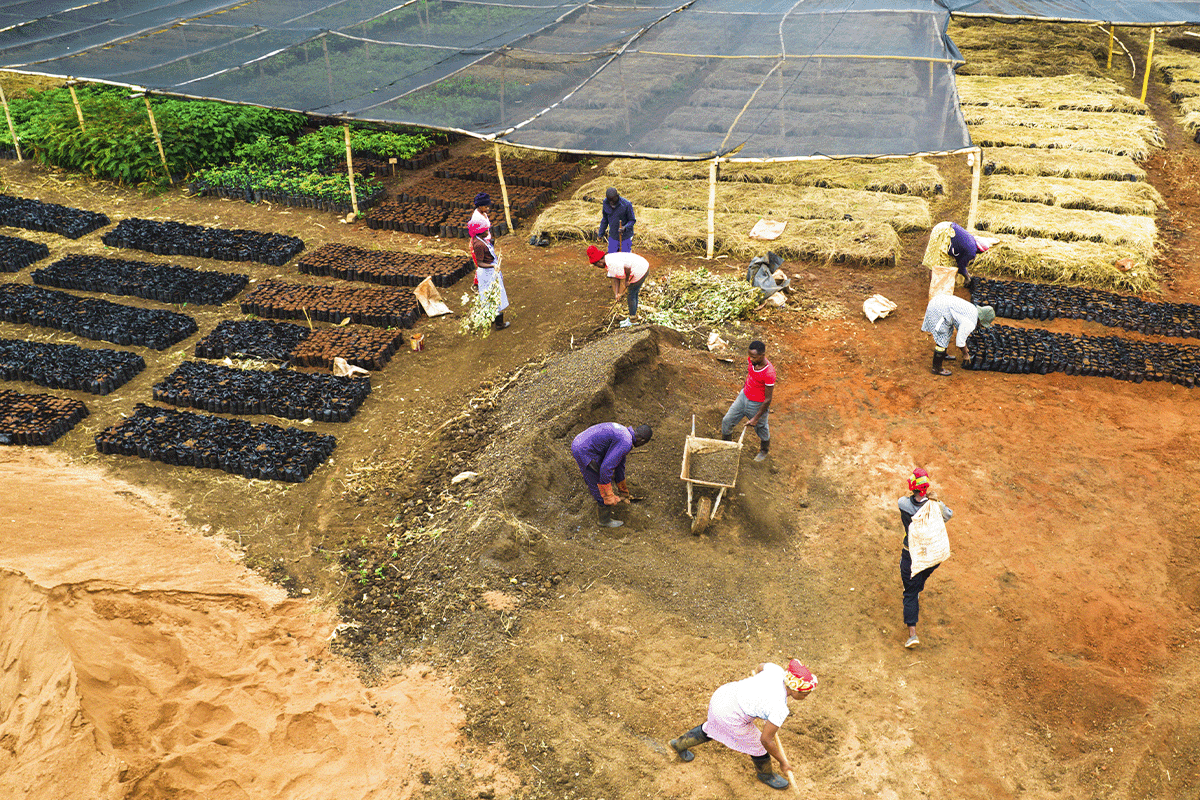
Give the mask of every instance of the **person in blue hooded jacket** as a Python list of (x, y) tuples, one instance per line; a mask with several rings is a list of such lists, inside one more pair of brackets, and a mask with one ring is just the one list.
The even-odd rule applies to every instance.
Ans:
[(606, 190), (606, 196), (602, 204), (602, 215), (598, 236), (603, 241), (607, 238), (607, 253), (631, 252), (634, 225), (636, 220), (632, 204), (629, 200), (621, 197), (616, 189), (611, 187)]

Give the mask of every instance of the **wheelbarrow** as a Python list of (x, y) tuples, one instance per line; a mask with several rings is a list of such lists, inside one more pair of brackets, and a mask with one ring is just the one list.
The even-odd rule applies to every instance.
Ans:
[[(691, 435), (686, 436), (680, 477), (687, 485), (687, 513), (692, 520), (691, 531), (695, 536), (702, 533), (716, 514), (726, 491), (735, 486), (740, 462), (740, 452), (745, 434), (745, 426), (736, 442), (695, 436), (695, 418), (693, 414)], [(692, 511), (694, 486), (717, 488), (715, 500), (708, 496), (700, 496), (695, 513)], [(731, 456), (728, 451), (737, 451)], [(701, 462), (709, 462), (702, 467)]]

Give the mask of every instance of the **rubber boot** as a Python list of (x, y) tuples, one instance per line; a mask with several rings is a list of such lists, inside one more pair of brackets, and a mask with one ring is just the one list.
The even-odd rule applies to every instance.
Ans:
[(782, 776), (775, 773), (771, 763), (771, 759), (770, 755), (757, 756), (759, 757), (751, 756), (756, 769), (756, 776), (761, 782), (774, 789), (781, 790), (786, 789), (789, 785), (788, 780)]
[(768, 457), (770, 444), (770, 440), (760, 440), (760, 451), (755, 455), (754, 460), (756, 462), (762, 462)]
[(612, 515), (612, 510), (607, 506), (601, 505), (598, 510), (599, 522), (599, 527), (610, 528), (615, 528), (620, 527), (624, 524), (623, 521), (614, 519)]
[(951, 375), (951, 372), (943, 367), (943, 362), (945, 358), (945, 351), (939, 351), (935, 350), (933, 357), (932, 368), (931, 370), (933, 374), (941, 376), (947, 376)]
[(511, 323), (505, 321), (503, 312), (502, 312), (496, 316), (493, 325), (496, 330), (501, 330), (505, 329), (511, 325)]
[(689, 749), (709, 741), (711, 741), (711, 737), (704, 733), (702, 724), (695, 727), (679, 737), (670, 741), (670, 745), (677, 753), (682, 761), (689, 762), (693, 760), (695, 756)]
[(723, 432), (721, 437), (723, 441), (732, 441), (732, 435), (731, 433), (727, 434)]

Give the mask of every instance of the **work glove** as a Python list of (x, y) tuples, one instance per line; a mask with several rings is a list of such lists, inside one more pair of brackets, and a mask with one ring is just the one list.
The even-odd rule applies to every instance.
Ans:
[(617, 489), (620, 494), (628, 495), (631, 494), (628, 488), (625, 480), (620, 480), (622, 481), (617, 482)]
[(612, 490), (612, 483), (607, 484), (599, 484), (597, 486), (605, 505), (609, 505), (609, 506), (618, 504), (621, 500)]

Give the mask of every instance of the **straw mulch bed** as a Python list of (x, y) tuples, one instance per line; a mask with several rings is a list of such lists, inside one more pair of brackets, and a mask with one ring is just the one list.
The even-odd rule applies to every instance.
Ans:
[(983, 124), (969, 126), (972, 141), (977, 145), (985, 147), (1010, 146), (1047, 149), (1063, 149), (1090, 152), (1103, 152), (1118, 155), (1126, 155), (1139, 160), (1146, 159), (1153, 146), (1135, 132), (1118, 130), (1070, 129)]
[(977, 19), (963, 19), (953, 18), (948, 29), (949, 36), (964, 54), (967, 63), (957, 71), (957, 75), (1026, 76), (1048, 76), (1077, 74), (1102, 78), (1107, 58), (1107, 33), (1091, 25), (1077, 24), (1048, 24), (1036, 21), (1016, 23)]
[(1106, 212), (1065, 209), (1045, 205), (997, 200), (981, 200), (978, 207), (977, 228), (982, 231), (1005, 233), (1066, 241), (1090, 241), (1122, 246), (1128, 251), (1125, 255), (1138, 255), (1148, 260), (1155, 257), (1157, 235), (1155, 221), (1150, 217), (1114, 214)]
[(1077, 130), (1087, 130), (1121, 134), (1128, 133), (1138, 135), (1152, 146), (1163, 146), (1162, 132), (1152, 116), (1123, 113), (1030, 108), (1009, 106), (964, 106), (962, 110), (967, 125), (996, 125)]
[[(1111, 291), (1131, 292), (1139, 294), (1158, 292), (1161, 277), (1150, 261), (1125, 247), (1093, 242), (1068, 242), (1039, 238), (1025, 238), (1000, 234), (1001, 242), (976, 258), (971, 267), (972, 272), (991, 277), (1003, 277), (1062, 284), (1083, 285)], [(1136, 263), (1126, 272), (1113, 266), (1118, 260), (1133, 257)]]
[(1019, 106), (1068, 110), (1146, 114), (1147, 106), (1131, 96), (1117, 82), (1104, 78), (1092, 78), (1081, 74), (1044, 78), (1015, 78), (984, 76), (961, 76), (957, 78), (958, 91), (962, 105)]
[[(771, 250), (788, 259), (815, 259), (868, 266), (893, 266), (900, 252), (899, 237), (891, 226), (878, 222), (830, 220), (790, 220), (783, 235), (774, 241), (751, 240), (747, 235), (761, 214), (716, 214), (715, 219), (714, 253), (747, 260)], [(638, 206), (634, 247), (697, 254), (705, 253), (707, 238), (707, 213), (702, 212)], [(572, 200), (560, 202), (546, 209), (534, 223), (530, 234), (558, 241), (593, 242), (599, 225), (598, 203)]]
[[(715, 210), (719, 213), (750, 214), (777, 219), (842, 219), (848, 215), (854, 219), (888, 223), (900, 231), (920, 230), (931, 227), (932, 221), (928, 201), (918, 197), (841, 189), (825, 189), (787, 184), (734, 184), (720, 181), (716, 188)], [(707, 212), (709, 197), (709, 183), (700, 181), (640, 180), (603, 176), (586, 184), (575, 193), (573, 200), (595, 201), (597, 210), (608, 186), (614, 187), (638, 207), (675, 208)]]
[(1147, 174), (1131, 157), (1095, 152), (1052, 150), (1018, 147), (1001, 147), (985, 149), (983, 156), (986, 171), (989, 167), (995, 174), (1028, 175), (1118, 181), (1145, 181)]
[[(913, 195), (929, 197), (942, 194), (944, 184), (941, 174), (934, 165), (922, 159), (833, 159), (764, 163), (721, 163), (718, 181), (784, 184)], [(607, 168), (607, 174), (637, 180), (708, 180), (710, 161), (681, 162), (638, 159), (614, 159)]]
[(992, 175), (983, 182), (980, 198), (1046, 204), (1063, 208), (1102, 211), (1124, 214), (1153, 216), (1165, 203), (1158, 191), (1148, 183), (1023, 176)]
[(1155, 54), (1154, 65), (1164, 83), (1168, 85), (1172, 102), (1177, 105), (1182, 124), (1190, 130), (1197, 130), (1200, 126), (1200, 54), (1195, 49), (1200, 43), (1198, 39), (1181, 36), (1168, 39)]

